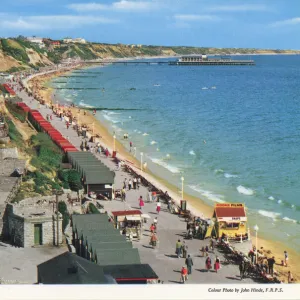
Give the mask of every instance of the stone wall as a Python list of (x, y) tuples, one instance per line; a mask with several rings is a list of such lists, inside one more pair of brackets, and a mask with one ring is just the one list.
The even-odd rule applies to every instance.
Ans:
[[(24, 247), (30, 247), (34, 246), (34, 224), (42, 224), (42, 244), (45, 245), (56, 245), (56, 218), (52, 217), (48, 220), (37, 219), (31, 220), (25, 219), (24, 228), (25, 242)], [(61, 244), (63, 239), (62, 236), (62, 219), (60, 219), (59, 222), (59, 243)]]
[(18, 159), (18, 152), (17, 148), (6, 148), (4, 149), (0, 149), (0, 159), (13, 158)]
[(24, 223), (22, 219), (10, 216), (8, 219), (9, 233), (10, 240), (13, 245), (18, 245), (16, 246), (24, 247)]

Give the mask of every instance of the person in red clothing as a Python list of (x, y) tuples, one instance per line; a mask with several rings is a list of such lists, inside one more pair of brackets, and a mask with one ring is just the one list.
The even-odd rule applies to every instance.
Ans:
[(185, 283), (186, 280), (188, 280), (188, 271), (186, 267), (187, 266), (183, 266), (181, 270), (181, 282), (184, 283)]
[(152, 232), (153, 234), (156, 230), (156, 227), (153, 223), (150, 227), (151, 234)]
[(140, 209), (141, 211), (144, 206), (144, 202), (142, 196), (140, 196), (139, 201), (139, 202)]

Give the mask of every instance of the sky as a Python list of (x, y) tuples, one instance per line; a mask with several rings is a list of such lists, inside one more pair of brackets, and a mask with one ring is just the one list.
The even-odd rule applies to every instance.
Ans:
[(20, 35), (29, 36), (48, 37), (54, 39), (61, 39), (65, 37), (80, 37), (92, 42), (174, 46), (220, 47), (245, 48), (289, 49), (300, 49), (300, 0), (91, 0), (32, 0), (1, 0), (0, 17), (0, 37), (12, 37)]

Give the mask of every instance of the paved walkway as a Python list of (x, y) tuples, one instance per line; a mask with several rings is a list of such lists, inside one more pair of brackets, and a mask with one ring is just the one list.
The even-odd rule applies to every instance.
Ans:
[[(138, 248), (142, 263), (149, 263), (158, 275), (160, 279), (166, 283), (179, 283), (181, 267), (184, 265), (184, 259), (175, 257), (175, 244), (179, 238), (182, 242), (186, 229), (186, 223), (176, 215), (171, 214), (167, 211), (166, 206), (162, 203), (162, 209), (159, 215), (156, 214), (156, 204), (146, 202), (142, 212), (151, 215), (151, 220), (146, 224), (140, 241), (134, 241), (134, 247)], [(196, 239), (185, 241), (188, 246), (188, 254), (190, 254), (194, 263), (193, 272), (186, 283), (240, 283), (238, 265), (228, 265), (222, 264), (223, 259), (223, 255), (217, 251), (209, 254), (213, 263), (217, 254), (220, 258), (222, 267), (218, 273), (211, 271), (207, 272), (205, 269), (205, 258), (201, 257), (199, 249), (208, 244), (208, 240), (201, 240)], [(140, 195), (146, 200), (148, 191), (145, 186), (141, 186), (139, 190), (132, 190), (127, 192), (126, 199), (126, 203), (119, 200), (107, 201), (101, 201), (101, 203), (107, 211), (130, 209), (139, 209), (138, 199)], [(58, 117), (54, 117), (51, 124), (72, 142), (78, 149), (82, 140), (74, 130), (66, 128), (65, 122), (61, 122)], [(152, 220), (157, 216), (158, 218), (158, 228), (157, 233), (159, 241), (157, 249), (153, 249), (149, 246), (150, 232), (148, 231)], [(130, 179), (129, 174), (122, 171), (116, 171), (115, 184), (116, 189), (121, 188), (125, 178)], [(38, 109), (38, 102), (27, 96), (24, 91), (18, 94), (27, 105), (33, 109)], [(112, 160), (101, 155), (96, 156), (112, 170), (116, 170), (116, 166)], [(44, 117), (52, 111), (45, 106), (41, 106), (40, 111)], [(244, 279), (242, 283), (253, 283), (252, 279)]]
[(60, 248), (43, 246), (35, 248), (17, 248), (8, 244), (1, 242), (0, 243), (1, 266), (0, 269), (0, 280), (1, 284), (33, 284), (37, 282), (37, 265), (38, 265), (56, 256), (68, 251), (66, 246), (58, 247)]

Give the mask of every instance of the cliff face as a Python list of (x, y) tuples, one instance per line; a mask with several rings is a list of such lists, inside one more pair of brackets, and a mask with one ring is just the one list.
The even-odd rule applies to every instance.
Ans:
[(290, 54), (295, 53), (300, 54), (300, 51), (288, 50), (281, 50), (229, 48), (188, 47), (172, 47), (154, 46), (134, 45), (112, 44), (91, 43), (85, 44), (77, 44), (73, 43), (67, 44), (62, 43), (57, 47), (53, 48), (48, 43), (45, 48), (41, 49), (35, 44), (21, 38), (14, 39), (0, 39), (0, 71), (6, 71), (11, 72), (23, 69), (51, 65), (59, 62), (64, 59), (71, 58), (79, 58), (85, 60), (97, 59), (102, 58), (106, 59), (111, 58), (137, 57), (156, 56), (169, 56), (193, 54), (218, 54), (222, 55), (231, 54)]

